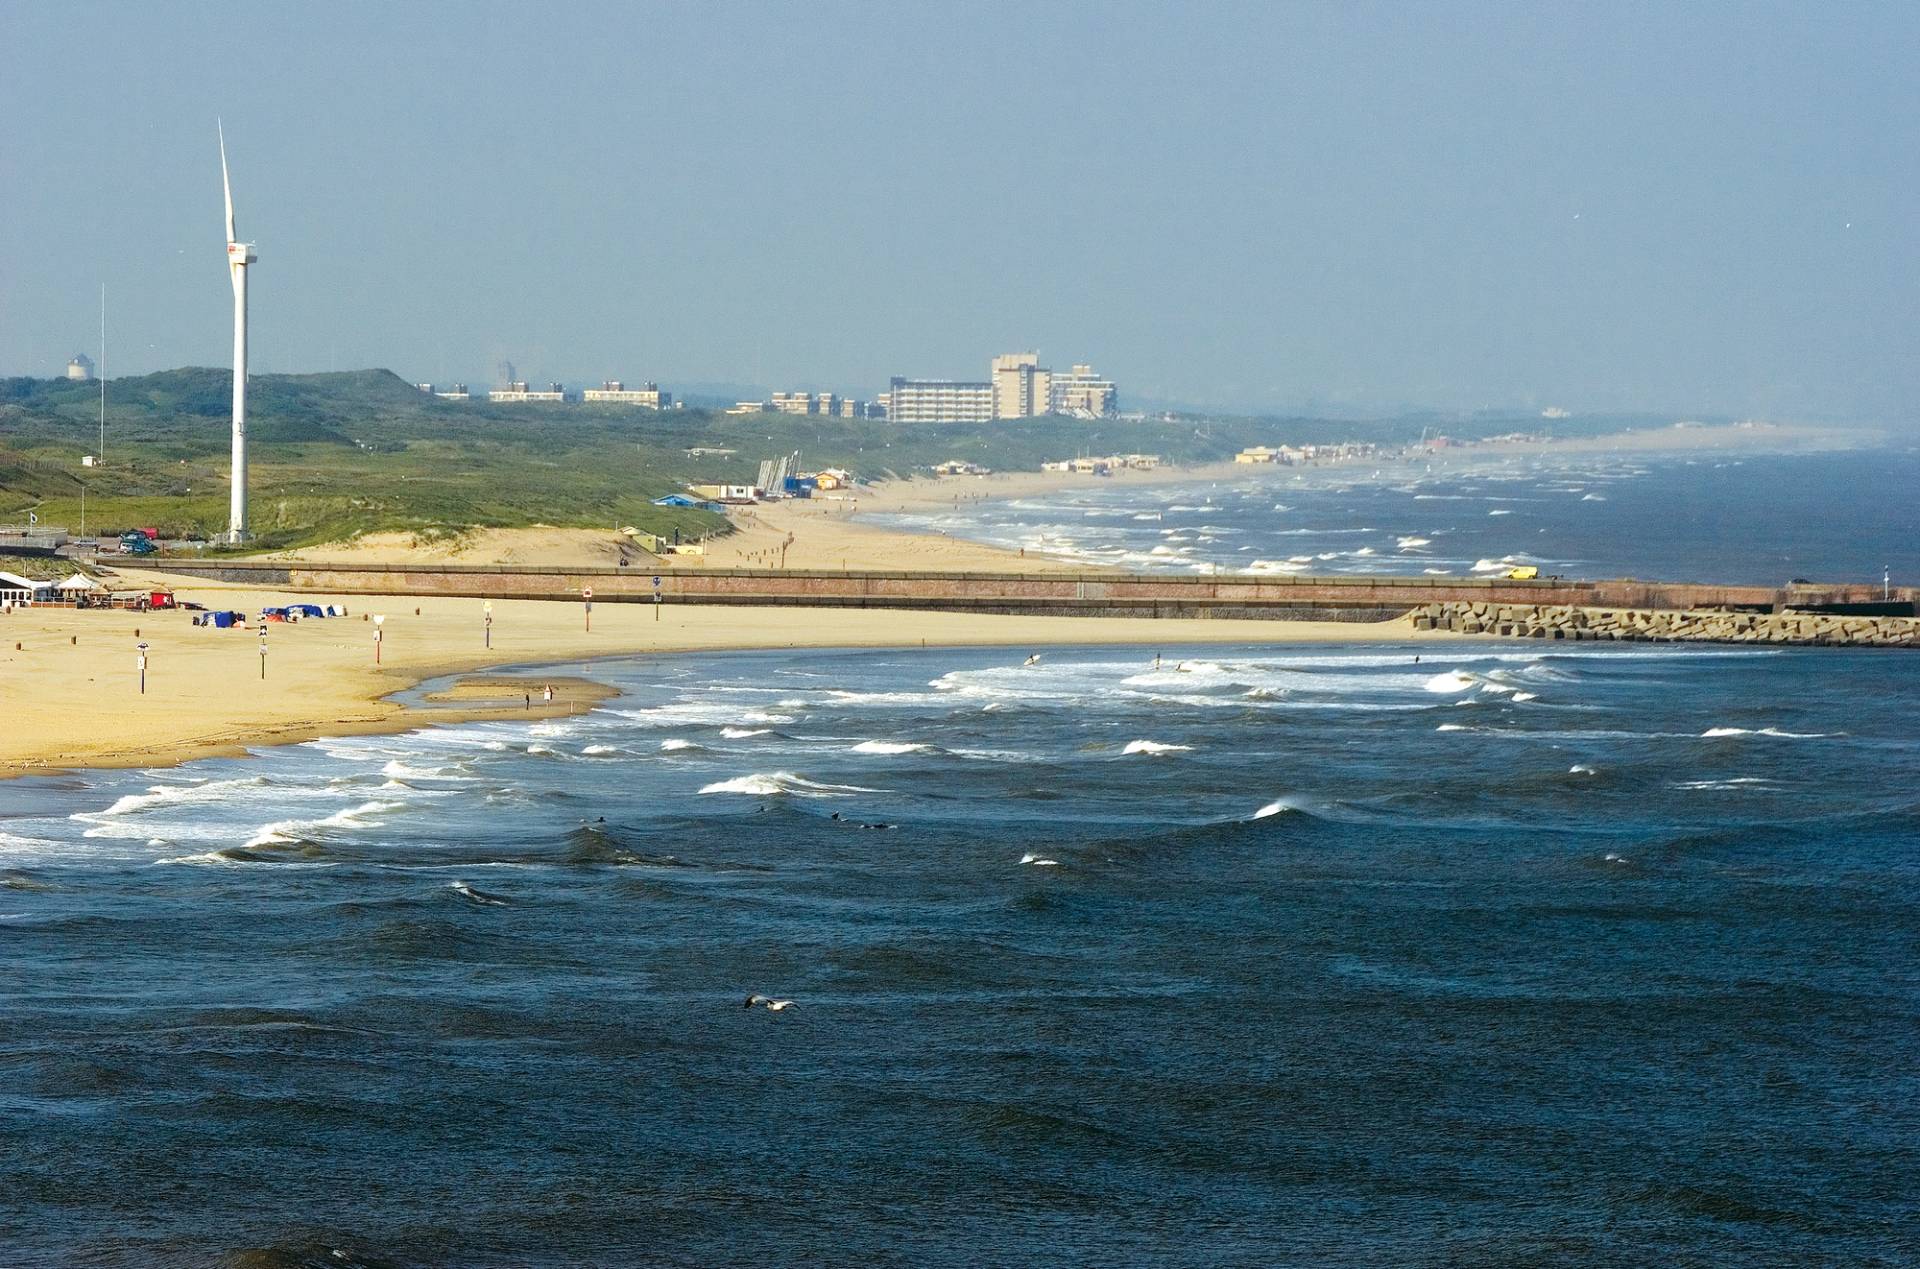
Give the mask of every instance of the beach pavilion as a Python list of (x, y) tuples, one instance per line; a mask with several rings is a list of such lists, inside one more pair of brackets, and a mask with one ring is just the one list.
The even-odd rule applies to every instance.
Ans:
[(31, 579), (7, 572), (0, 571), (0, 605), (30, 605), (47, 597), (52, 588), (48, 581)]

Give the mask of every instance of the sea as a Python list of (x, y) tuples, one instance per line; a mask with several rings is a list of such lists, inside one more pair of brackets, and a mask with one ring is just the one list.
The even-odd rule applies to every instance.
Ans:
[(1250, 466), (1230, 479), (1157, 485), (1133, 481), (1074, 487), (1006, 501), (970, 501), (959, 483), (953, 505), (861, 518), (884, 527), (939, 533), (1078, 562), (1136, 570), (1257, 575), (1321, 574), (1485, 577), (1530, 564), (1549, 576), (1779, 585), (1796, 578), (1827, 582), (1920, 579), (1920, 447), (1780, 453), (1609, 453), (1440, 451), (1414, 459), (1298, 467)]
[[(788, 651), (647, 657), (519, 673), (589, 672), (621, 693), (583, 716), (336, 738), (152, 770), (81, 771), (0, 782), (0, 1262), (10, 1266), (897, 1265), (1908, 1264), (1920, 1258), (1920, 677), (1902, 651), (1461, 643)], [(1651, 476), (1591, 484), (1616, 504)]]

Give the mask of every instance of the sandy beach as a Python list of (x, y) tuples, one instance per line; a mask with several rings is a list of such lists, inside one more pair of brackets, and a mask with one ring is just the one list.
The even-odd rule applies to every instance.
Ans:
[[(1008, 646), (1011, 656), (1041, 646), (1131, 644), (1146, 649), (1190, 644), (1274, 644), (1456, 638), (1415, 633), (1404, 620), (1380, 624), (993, 616), (838, 609), (770, 609), (667, 605), (656, 622), (652, 606), (599, 604), (590, 633), (578, 604), (540, 601), (495, 601), (492, 649), (483, 646), (483, 605), (475, 599), (377, 600), (364, 612), (385, 614), (380, 665), (374, 663), (373, 629), (357, 599), (348, 601), (350, 617), (268, 625), (268, 673), (261, 680), (257, 632), (193, 627), (187, 613), (24, 608), (0, 619), (0, 775), (81, 766), (155, 765), (332, 735), (399, 731), (438, 722), (539, 717), (591, 708), (606, 692), (587, 678), (534, 678), (530, 708), (519, 684), (464, 683), (443, 703), (413, 706), (389, 698), (427, 679), (494, 668), (636, 654), (790, 647)], [(178, 592), (180, 599), (251, 612), (292, 597), (234, 588), (196, 587)], [(135, 644), (149, 643), (146, 695), (140, 695)], [(555, 682), (557, 700), (545, 707), (538, 686)]]
[[(267, 678), (260, 680), (257, 633), (194, 628), (186, 614), (22, 609), (0, 621), (0, 775), (71, 766), (148, 765), (325, 735), (402, 730), (436, 721), (541, 716), (590, 708), (605, 692), (586, 678), (559, 683), (551, 707), (509, 685), (463, 682), (449, 701), (407, 704), (390, 698), (426, 679), (510, 665), (568, 662), (606, 656), (750, 648), (995, 645), (1018, 649), (1049, 645), (1346, 642), (1458, 637), (1416, 634), (1406, 622), (1338, 623), (998, 616), (849, 609), (666, 607), (658, 623), (650, 606), (602, 604), (589, 634), (576, 604), (496, 600), (492, 650), (483, 646), (479, 600), (371, 600), (386, 616), (380, 666), (373, 664), (373, 627), (352, 602), (353, 617), (270, 626)], [(1089, 486), (1161, 486), (1246, 478), (1266, 469), (1219, 463), (1097, 476), (1027, 472), (883, 482), (852, 493), (739, 508), (732, 515), (737, 532), (709, 544), (709, 554), (658, 563), (610, 531), (544, 527), (476, 532), (428, 545), (395, 533), (286, 553), (291, 559), (615, 565), (624, 551), (649, 567), (769, 566), (919, 570), (1085, 570), (1087, 564), (862, 523), (862, 514), (926, 509)], [(1437, 461), (1468, 462), (1513, 451), (1816, 448), (1836, 443), (1833, 432), (1768, 426), (1672, 427), (1614, 437), (1451, 450)], [(288, 595), (204, 585), (178, 592), (185, 599), (253, 612)], [(147, 695), (138, 693), (134, 644), (151, 643)]]

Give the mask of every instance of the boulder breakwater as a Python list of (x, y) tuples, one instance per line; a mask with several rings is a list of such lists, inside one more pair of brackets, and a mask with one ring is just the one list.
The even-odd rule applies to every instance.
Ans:
[(1450, 631), (1463, 634), (1562, 640), (1655, 641), (1920, 648), (1920, 619), (1902, 616), (1837, 614), (1789, 610), (1778, 612), (1744, 612), (1721, 609), (1673, 610), (1580, 607), (1569, 605), (1518, 605), (1482, 602), (1439, 602), (1421, 605), (1408, 615), (1414, 629)]

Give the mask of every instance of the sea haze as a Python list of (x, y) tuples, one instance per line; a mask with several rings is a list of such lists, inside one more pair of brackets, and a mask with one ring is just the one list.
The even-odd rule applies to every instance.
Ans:
[(1230, 479), (1149, 487), (1131, 481), (1000, 502), (957, 503), (953, 508), (869, 517), (870, 521), (1128, 569), (1282, 575), (1327, 573), (1426, 576), (1489, 576), (1521, 563), (1578, 578), (1618, 577), (1778, 585), (1796, 576), (1822, 581), (1877, 581), (1889, 566), (1896, 582), (1920, 578), (1920, 518), (1913, 491), (1920, 488), (1920, 451), (1908, 449), (1781, 454), (1441, 454), (1420, 460), (1321, 468), (1252, 467)]
[[(582, 718), (329, 740), (166, 770), (40, 776), (0, 787), (0, 1237), (11, 1263), (198, 1264), (241, 1249), (276, 1248), (274, 1263), (1223, 1263), (1900, 1261), (1920, 1251), (1915, 909), (1920, 900), (1920, 682), (1898, 652), (1416, 645), (1051, 651), (1024, 667), (1025, 650), (741, 654), (595, 665), (624, 694)], [(794, 1001), (780, 1013), (742, 1006), (750, 992)]]

